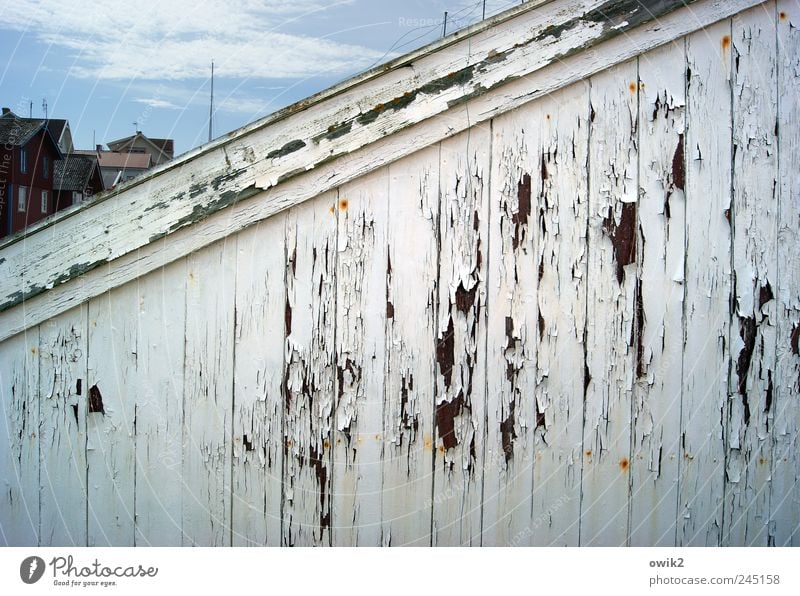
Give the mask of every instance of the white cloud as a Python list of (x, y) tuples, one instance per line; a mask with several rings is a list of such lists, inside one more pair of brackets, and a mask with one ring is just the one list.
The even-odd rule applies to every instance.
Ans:
[(179, 106), (169, 101), (153, 98), (137, 98), (132, 101), (143, 104), (151, 108), (158, 109), (156, 108), (165, 109), (181, 109)]
[(122, 2), (118, 0), (97, 0), (93, 2), (65, 2), (61, 0), (16, 0), (5, 4), (1, 11), (3, 27), (35, 35), (42, 41), (72, 52), (77, 62), (70, 72), (77, 77), (119, 80), (179, 80), (208, 77), (210, 60), (214, 58), (217, 76), (237, 78), (294, 78), (311, 76), (322, 73), (336, 75), (364, 68), (380, 57), (381, 53), (356, 45), (283, 32), (282, 25), (321, 15), (327, 9), (354, 1), (322, 2), (315, 0), (293, 0), (267, 3), (256, 0), (138, 0), (134, 2)]

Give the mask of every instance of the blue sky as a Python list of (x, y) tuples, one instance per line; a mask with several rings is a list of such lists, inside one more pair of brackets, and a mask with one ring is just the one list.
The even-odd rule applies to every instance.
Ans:
[[(177, 154), (207, 141), (210, 62), (215, 61), (215, 138), (373, 66), (437, 39), (441, 34), (441, 20), (445, 9), (450, 13), (448, 32), (480, 20), (483, 0), (282, 0), (142, 0), (128, 1), (0, 0), (0, 103), (27, 117), (31, 101), (33, 117), (43, 117), (43, 100), (47, 101), (49, 117), (69, 119), (76, 147), (87, 148), (133, 134), (135, 121), (146, 136), (175, 138)], [(511, 7), (519, 1), (487, 0), (487, 16)]]

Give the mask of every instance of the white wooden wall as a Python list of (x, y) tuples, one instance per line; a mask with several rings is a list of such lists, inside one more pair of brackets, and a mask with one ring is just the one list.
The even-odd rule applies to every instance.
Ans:
[(800, 175), (800, 5), (780, 0), (748, 10), (488, 120), (212, 244), (0, 343), (0, 392), (4, 438), (0, 455), (0, 542), (12, 545), (800, 545)]

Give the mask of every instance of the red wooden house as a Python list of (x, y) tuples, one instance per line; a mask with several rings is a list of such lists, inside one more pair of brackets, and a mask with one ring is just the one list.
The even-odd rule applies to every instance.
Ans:
[(53, 193), (54, 163), (62, 158), (62, 153), (48, 128), (46, 120), (21, 118), (4, 107), (0, 122), (0, 237), (12, 234), (56, 211)]

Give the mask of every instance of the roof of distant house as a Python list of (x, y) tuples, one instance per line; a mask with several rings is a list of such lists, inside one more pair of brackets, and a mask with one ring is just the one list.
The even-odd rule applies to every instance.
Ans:
[(97, 163), (97, 156), (69, 154), (64, 159), (55, 161), (54, 172), (54, 190), (65, 191), (83, 191), (87, 184)]
[(148, 137), (139, 131), (134, 135), (106, 143), (111, 150), (117, 150), (128, 145), (132, 145), (137, 138), (138, 137), (152, 145), (157, 149), (168, 156), (172, 156), (174, 151), (174, 143), (172, 139), (152, 138)]
[(131, 169), (148, 169), (151, 165), (151, 155), (148, 153), (133, 153), (108, 151), (76, 150), (74, 154), (81, 155), (95, 156), (98, 160), (100, 167), (110, 168)]
[(23, 145), (38, 132), (44, 125), (46, 121), (39, 119), (35, 119), (21, 118), (12, 112), (8, 111), (3, 113), (0, 119), (0, 143), (7, 145), (18, 146)]

